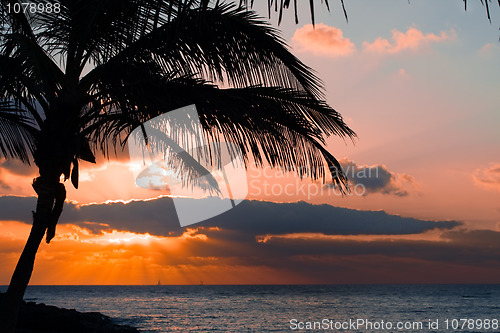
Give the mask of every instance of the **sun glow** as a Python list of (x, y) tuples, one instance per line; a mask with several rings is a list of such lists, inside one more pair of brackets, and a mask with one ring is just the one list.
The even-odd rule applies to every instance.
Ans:
[[(193, 251), (193, 247), (197, 248), (202, 242), (214, 242), (199, 228), (190, 228), (177, 235), (165, 236), (112, 229), (104, 224), (97, 224), (103, 228), (96, 232), (83, 226), (68, 224), (62, 224), (57, 227), (57, 235), (49, 246), (42, 242), (37, 258), (37, 263), (32, 280), (32, 284), (154, 284), (160, 279), (165, 283), (182, 284), (199, 282), (200, 277), (208, 283), (217, 277), (217, 267), (212, 267), (217, 261), (215, 256), (206, 258)], [(0, 235), (0, 243), (5, 252), (0, 254), (0, 260), (3, 264), (0, 279), (7, 283), (14, 268), (18, 255), (22, 250), (25, 240), (29, 233), (30, 225), (14, 221), (1, 221), (0, 227), (8, 231)], [(217, 228), (207, 228), (211, 230), (217, 230)], [(93, 227), (96, 223), (90, 223)]]
[(151, 240), (153, 237), (149, 233), (143, 234), (138, 234), (131, 232), (126, 232), (114, 230), (110, 232), (105, 232), (101, 235), (100, 235), (98, 240), (101, 242), (106, 242), (118, 244), (130, 244), (135, 243), (140, 244), (149, 245)]

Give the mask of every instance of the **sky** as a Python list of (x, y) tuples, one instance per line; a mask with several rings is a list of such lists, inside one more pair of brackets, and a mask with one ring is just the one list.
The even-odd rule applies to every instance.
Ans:
[[(181, 228), (169, 193), (136, 187), (126, 151), (109, 160), (99, 157), (97, 165), (83, 164), (78, 191), (67, 184), (67, 202), (53, 241), (40, 247), (31, 284), (156, 284), (159, 279), (164, 284), (232, 284), (359, 283), (498, 283), (500, 279), (500, 96), (500, 67), (497, 62), (500, 55), (500, 9), (493, 5), (491, 24), (480, 1), (469, 1), (467, 11), (460, 0), (426, 1), (345, 1), (349, 22), (345, 21), (339, 1), (331, 1), (331, 12), (317, 6), (315, 28), (311, 25), (307, 3), (299, 9), (300, 24), (294, 24), (292, 11), (287, 12), (278, 28), (296, 56), (314, 69), (324, 83), (326, 101), (341, 114), (358, 136), (353, 142), (331, 137), (327, 139), (329, 151), (337, 157), (350, 178), (352, 192), (343, 196), (321, 182), (304, 179), (269, 168), (249, 168), (247, 173), (248, 195), (242, 203), (230, 211), (201, 223)], [(8, 283), (30, 228), (31, 214), (36, 202), (30, 183), (37, 171), (15, 161), (0, 160), (0, 285)], [(266, 16), (267, 10), (264, 1), (257, 3), (255, 9)], [(273, 13), (270, 22), (277, 27), (277, 15)], [(202, 199), (192, 199), (193, 208)]]

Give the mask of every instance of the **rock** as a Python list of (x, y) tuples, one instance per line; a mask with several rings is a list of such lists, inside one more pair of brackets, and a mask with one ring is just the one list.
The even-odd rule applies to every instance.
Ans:
[[(109, 317), (97, 312), (79, 312), (73, 309), (69, 310), (43, 304), (37, 304), (34, 302), (22, 302), (20, 309), (16, 333), (97, 333), (139, 333), (137, 329), (127, 325), (119, 325), (114, 323)], [(0, 294), (0, 302), (4, 295)]]

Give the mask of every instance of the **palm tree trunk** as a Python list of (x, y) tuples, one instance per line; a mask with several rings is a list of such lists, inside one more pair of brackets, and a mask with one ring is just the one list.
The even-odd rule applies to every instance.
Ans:
[(16, 327), (18, 311), (28, 284), (32, 274), (37, 251), (45, 233), (53, 217), (53, 209), (57, 191), (60, 183), (47, 181), (40, 176), (34, 183), (33, 186), (38, 195), (36, 211), (33, 215), (33, 223), (30, 234), (16, 267), (6, 294), (3, 300), (0, 314), (1, 332), (14, 333)]

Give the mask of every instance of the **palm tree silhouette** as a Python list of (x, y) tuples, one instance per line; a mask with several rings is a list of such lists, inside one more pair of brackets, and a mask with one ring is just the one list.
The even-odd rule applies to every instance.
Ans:
[(146, 121), (167, 111), (192, 104), (196, 105), (207, 139), (214, 141), (221, 136), (239, 147), (247, 164), (251, 158), (259, 165), (265, 163), (315, 179), (331, 175), (334, 183), (345, 190), (346, 179), (338, 162), (325, 148), (325, 137), (331, 135), (350, 138), (355, 136), (336, 111), (324, 102), (320, 81), (309, 68), (292, 55), (276, 30), (248, 9), (231, 5), (192, 0), (61, 0), (49, 2), (32, 1), (34, 10), (14, 6), (18, 1), (1, 1), (0, 28), (0, 155), (37, 165), (39, 175), (32, 184), (38, 197), (30, 235), (16, 267), (2, 305), (1, 318), (6, 332), (13, 332), (19, 305), (31, 276), (37, 250), (44, 236), (49, 243), (52, 238), (67, 195), (63, 181), (68, 180), (77, 188), (80, 160), (95, 163), (95, 153), (99, 151), (106, 155), (126, 143), (129, 133)]

